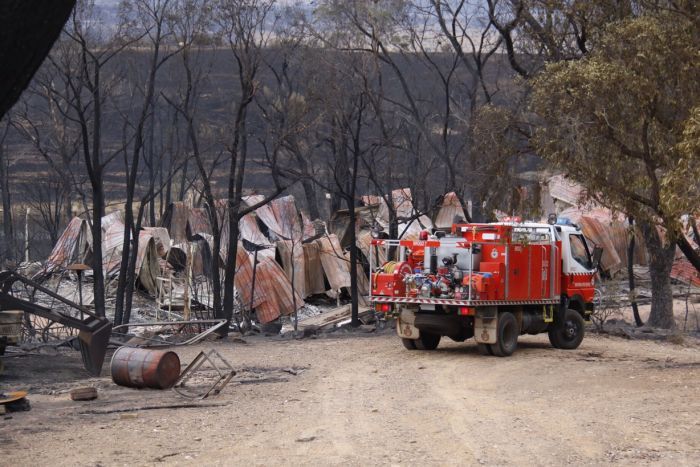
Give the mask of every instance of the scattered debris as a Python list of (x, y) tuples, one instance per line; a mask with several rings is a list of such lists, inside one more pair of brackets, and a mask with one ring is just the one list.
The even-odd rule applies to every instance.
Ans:
[(26, 399), (27, 391), (12, 391), (14, 392), (0, 393), (0, 406), (3, 406), (6, 412), (10, 412), (29, 411), (31, 408), (30, 402)]
[(315, 440), (316, 438), (316, 436), (307, 436), (309, 437), (304, 437), (298, 438), (294, 441), (298, 442), (310, 442)]
[(184, 403), (182, 404), (175, 404), (153, 405), (123, 408), (119, 408), (106, 410), (87, 410), (78, 413), (81, 415), (100, 415), (116, 413), (122, 413), (121, 418), (135, 418), (138, 416), (134, 412), (152, 410), (171, 409), (194, 408), (200, 408), (221, 407), (229, 405), (228, 403)]
[(173, 340), (157, 339), (143, 335), (136, 336), (136, 341), (145, 341), (136, 345), (130, 340), (124, 343), (130, 346), (144, 347), (171, 346), (185, 346), (194, 344), (199, 342), (225, 325), (227, 321), (226, 319), (214, 319), (210, 320), (192, 320), (151, 322), (143, 323), (132, 323), (116, 326), (113, 330), (113, 334), (121, 335), (126, 337), (133, 336), (133, 334), (120, 333), (122, 330), (139, 327), (160, 327), (160, 330), (152, 333), (154, 335), (159, 332), (165, 334), (164, 329), (169, 329), (172, 336), (181, 335), (187, 333), (197, 332), (197, 334), (185, 341), (179, 342)]
[[(219, 352), (214, 349), (200, 352), (182, 373), (173, 386), (173, 390), (181, 396), (193, 399), (204, 399), (212, 395), (218, 395), (236, 373), (227, 360), (223, 358)], [(192, 379), (199, 379), (201, 374), (210, 373), (213, 369), (218, 376), (214, 376), (214, 380), (213, 384), (203, 391), (195, 392), (185, 390), (186, 383)], [(201, 369), (202, 365), (208, 362), (209, 368)], [(217, 363), (213, 357), (219, 360), (219, 366)], [(203, 383), (198, 385), (203, 386)]]
[(70, 396), (71, 400), (76, 401), (88, 401), (92, 400), (97, 399), (98, 395), (96, 387), (81, 387), (79, 388), (75, 388), (70, 391)]
[(124, 346), (117, 349), (112, 357), (111, 366), (112, 380), (118, 385), (137, 388), (167, 389), (173, 386), (180, 375), (180, 360), (176, 352), (126, 347)]

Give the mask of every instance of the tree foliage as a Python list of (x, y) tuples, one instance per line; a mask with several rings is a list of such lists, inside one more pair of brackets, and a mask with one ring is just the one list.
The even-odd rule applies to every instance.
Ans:
[(693, 138), (697, 139), (697, 106), (700, 101), (700, 46), (698, 24), (669, 13), (660, 13), (621, 21), (610, 25), (602, 35), (594, 51), (582, 60), (550, 63), (533, 83), (532, 108), (541, 120), (533, 140), (540, 154), (568, 172), (572, 177), (584, 183), (590, 195), (607, 205), (651, 223), (658, 223), (667, 228), (672, 237), (678, 234), (680, 216), (700, 209), (700, 194), (697, 183), (700, 173), (700, 153), (693, 149)]

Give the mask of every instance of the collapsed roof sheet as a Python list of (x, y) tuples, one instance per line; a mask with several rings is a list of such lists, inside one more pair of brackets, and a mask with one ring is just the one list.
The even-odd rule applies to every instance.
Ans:
[(691, 284), (700, 287), (700, 274), (694, 266), (684, 257), (675, 260), (672, 266), (671, 273), (670, 272), (671, 277), (686, 284)]
[(183, 202), (173, 202), (168, 206), (159, 223), (160, 226), (167, 229), (171, 238), (176, 245), (184, 242), (195, 235), (202, 233), (211, 234), (211, 228), (206, 210), (202, 208), (191, 208)]
[[(236, 272), (234, 276), (234, 285), (239, 294), (244, 306), (247, 308), (251, 305), (251, 296), (255, 296), (252, 304), (253, 309), (257, 307), (265, 300), (265, 285), (259, 281), (260, 275), (259, 263), (255, 273), (255, 285), (253, 281), (253, 258), (246, 251), (239, 241), (236, 257)], [(260, 256), (257, 261), (260, 263)]]
[(296, 300), (296, 309), (301, 308), (304, 304), (303, 299), (297, 294), (292, 295), (292, 291), (291, 286), (282, 268), (271, 258), (261, 258), (257, 267), (256, 280), (260, 285), (260, 289), (264, 297), (263, 301), (256, 309), (257, 316), (261, 323), (267, 323), (276, 319), (281, 315), (291, 315), (295, 310), (294, 304)]
[(436, 215), (434, 225), (438, 228), (451, 228), (456, 215), (466, 220), (465, 212), (455, 192), (450, 192), (443, 197), (443, 201), (441, 207)]
[(550, 177), (548, 184), (548, 190), (551, 197), (573, 206), (579, 205), (585, 192), (585, 190), (581, 185), (562, 174)]
[(135, 269), (138, 280), (141, 284), (151, 295), (155, 296), (157, 292), (157, 278), (160, 272), (157, 249), (155, 239), (151, 233), (145, 231), (141, 231), (139, 237), (138, 249), (137, 253)]
[(142, 231), (148, 232), (154, 239), (159, 257), (165, 258), (171, 245), (171, 241), (170, 236), (166, 228), (162, 227), (145, 227)]
[(338, 240), (337, 236), (331, 234), (318, 240), (317, 241), (320, 247), (320, 258), (323, 268), (325, 274), (332, 290), (338, 290), (344, 287), (350, 287), (350, 275), (349, 264), (345, 259), (343, 251)]
[[(426, 215), (419, 215), (414, 206), (412, 200), (412, 194), (409, 188), (392, 190), (392, 198), (397, 217), (402, 218), (414, 218), (409, 222), (400, 222), (398, 228), (399, 239), (417, 239), (421, 231), (425, 229), (429, 229), (433, 227), (432, 221)], [(388, 207), (382, 199), (377, 218), (378, 223), (385, 228), (388, 226), (390, 216)]]
[(306, 287), (306, 272), (307, 264), (305, 260), (304, 249), (302, 244), (299, 240), (295, 242), (282, 240), (277, 242), (277, 253), (280, 257), (285, 274), (291, 286), (292, 280), (295, 289), (301, 297), (306, 297), (309, 295)]
[(87, 221), (77, 217), (71, 220), (54, 247), (45, 265), (45, 272), (50, 273), (74, 263), (84, 263), (91, 251), (92, 238)]
[(256, 217), (252, 212), (242, 217), (239, 222), (240, 237), (260, 247), (266, 248), (262, 250), (257, 254), (264, 256), (269, 256), (274, 257), (275, 253), (275, 245), (270, 242), (260, 230), (258, 224)]
[[(296, 205), (292, 195), (274, 199), (269, 203), (256, 209), (255, 213), (271, 232), (281, 239), (301, 238), (304, 231)], [(261, 195), (253, 195), (243, 198), (248, 205), (252, 205), (264, 199)]]
[(310, 242), (303, 245), (305, 268), (305, 288), (307, 296), (324, 293), (326, 289), (323, 271), (323, 267), (321, 261), (321, 245), (317, 242)]

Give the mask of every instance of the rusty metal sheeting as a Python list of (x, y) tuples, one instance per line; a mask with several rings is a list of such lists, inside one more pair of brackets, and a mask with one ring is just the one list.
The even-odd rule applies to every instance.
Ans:
[[(392, 190), (392, 197), (394, 208), (398, 217), (410, 218), (417, 215), (412, 200), (412, 194), (409, 188)], [(429, 229), (433, 227), (432, 221), (426, 215), (421, 215), (411, 222), (399, 224), (398, 229), (399, 239), (417, 239), (421, 231), (425, 229)], [(386, 228), (389, 222), (389, 210), (387, 204), (382, 200), (377, 217), (377, 222)]]
[(435, 218), (434, 225), (438, 228), (451, 228), (455, 216), (458, 216), (464, 219), (466, 218), (463, 208), (455, 192), (450, 192), (445, 195), (440, 209)]
[(114, 353), (110, 364), (112, 380), (116, 385), (138, 388), (166, 389), (172, 387), (180, 375), (180, 361), (178, 356), (175, 352), (127, 347), (120, 347)]
[(203, 208), (191, 208), (188, 213), (188, 218), (186, 230), (188, 238), (201, 233), (211, 234), (212, 232), (207, 211)]
[(157, 292), (157, 278), (160, 272), (159, 263), (159, 257), (155, 239), (151, 233), (142, 230), (139, 235), (139, 241), (135, 269), (137, 277), (142, 286), (154, 297)]
[(376, 195), (364, 195), (360, 198), (365, 206), (378, 205), (382, 203), (384, 199), (380, 196)]
[(562, 201), (567, 204), (573, 206), (577, 206), (581, 201), (585, 191), (581, 185), (574, 181), (565, 177), (564, 175), (555, 175), (548, 180), (548, 187), (549, 195), (556, 200)]
[(171, 241), (169, 233), (167, 229), (163, 227), (146, 227), (142, 229), (144, 232), (148, 232), (154, 239), (156, 245), (158, 256), (162, 258), (166, 257), (171, 245)]
[(695, 267), (684, 257), (675, 260), (672, 266), (670, 276), (674, 279), (686, 284), (691, 284), (700, 288), (700, 275)]
[(357, 234), (357, 246), (366, 258), (369, 260), (370, 256), (370, 248), (374, 248), (371, 254), (376, 265), (382, 265), (387, 261), (386, 248), (382, 247), (372, 247), (371, 243), (372, 239), (371, 231), (367, 230), (363, 230)]
[(306, 286), (306, 272), (307, 266), (305, 259), (303, 244), (299, 241), (294, 242), (282, 240), (277, 242), (277, 253), (281, 259), (283, 268), (291, 286), (292, 276), (294, 280), (294, 288), (300, 296), (305, 298), (309, 295)]
[[(613, 220), (609, 226), (609, 234), (612, 240), (623, 267), (626, 267), (628, 259), (627, 250), (630, 239), (629, 226), (627, 222)], [(634, 264), (645, 266), (648, 264), (647, 254), (641, 234), (635, 227), (635, 241)]]
[[(156, 241), (151, 232), (142, 230), (139, 234), (139, 238), (135, 269), (137, 279), (141, 284), (150, 294), (155, 295), (157, 290), (157, 278), (160, 271), (158, 250), (156, 246)], [(103, 233), (103, 243), (102, 247), (103, 257), (103, 269), (106, 277), (115, 276), (120, 271), (123, 248), (124, 225), (120, 221), (115, 221), (108, 224), (107, 230)]]
[(165, 228), (168, 230), (170, 237), (176, 244), (181, 243), (187, 240), (187, 224), (189, 216), (189, 209), (184, 202), (174, 202), (167, 207), (160, 221), (160, 226)]
[(318, 240), (317, 241), (320, 247), (320, 257), (324, 272), (332, 290), (338, 290), (344, 287), (350, 287), (350, 280), (349, 263), (345, 260), (343, 251), (338, 240), (337, 236), (331, 234)]
[(45, 265), (45, 272), (50, 273), (66, 267), (70, 264), (79, 263), (84, 263), (89, 255), (91, 250), (92, 238), (87, 221), (80, 218), (76, 217), (71, 220), (54, 247)]
[(308, 296), (315, 294), (320, 294), (326, 291), (322, 264), (320, 255), (321, 247), (318, 242), (311, 242), (303, 245), (305, 268), (305, 289)]
[[(263, 296), (264, 300), (256, 309), (257, 315), (260, 322), (264, 324), (275, 320), (281, 315), (289, 315), (295, 312), (291, 286), (282, 268), (272, 258), (259, 258), (260, 262), (257, 267), (256, 278), (256, 291), (260, 290)], [(304, 304), (302, 297), (296, 294), (295, 300), (297, 309), (301, 308)]]
[(101, 227), (103, 232), (109, 228), (112, 224), (117, 223), (124, 224), (124, 219), (123, 215), (121, 211), (114, 211), (102, 217), (101, 222)]
[(261, 247), (267, 247), (266, 249), (259, 251), (258, 256), (267, 256), (274, 257), (275, 253), (275, 245), (270, 242), (263, 234), (258, 227), (257, 220), (253, 213), (249, 213), (241, 218), (239, 222), (239, 226), (241, 238)]
[(303, 226), (303, 239), (307, 239), (315, 236), (317, 232), (314, 224), (303, 211), (300, 212)]
[[(270, 203), (259, 208), (255, 211), (257, 216), (267, 227), (271, 232), (281, 239), (297, 239), (302, 237), (303, 233), (303, 228), (293, 195), (273, 199)], [(247, 196), (244, 200), (248, 205), (252, 205), (258, 202), (262, 199), (261, 195)]]
[(102, 255), (103, 255), (103, 269), (106, 277), (112, 276), (118, 273), (121, 263), (121, 259), (123, 248), (123, 240), (125, 225), (120, 221), (116, 220), (108, 223), (106, 229), (103, 230)]
[[(236, 261), (236, 272), (234, 276), (234, 286), (238, 291), (245, 307), (248, 308), (251, 302), (251, 293), (253, 289), (253, 261), (252, 256), (246, 251), (241, 242), (239, 242), (237, 250)], [(259, 265), (256, 274), (256, 279), (253, 304), (253, 308), (257, 307), (265, 300), (264, 285), (261, 285), (260, 278), (260, 270)], [(264, 257), (258, 256), (259, 261)]]

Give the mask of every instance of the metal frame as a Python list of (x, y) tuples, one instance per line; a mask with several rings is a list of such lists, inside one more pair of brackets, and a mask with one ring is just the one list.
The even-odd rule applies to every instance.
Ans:
[[(210, 349), (207, 351), (201, 351), (189, 365), (185, 369), (181, 374), (171, 389), (181, 396), (192, 399), (204, 399), (212, 395), (218, 395), (229, 382), (236, 374), (236, 372), (229, 363), (228, 361), (223, 358), (219, 352), (214, 349)], [(211, 387), (202, 393), (193, 393), (183, 390), (185, 384), (200, 368), (207, 361), (219, 375)], [(223, 365), (224, 369), (218, 367), (212, 357), (217, 357)]]

